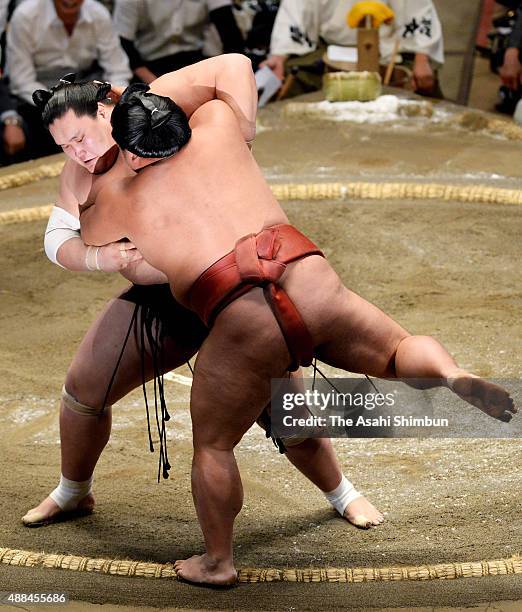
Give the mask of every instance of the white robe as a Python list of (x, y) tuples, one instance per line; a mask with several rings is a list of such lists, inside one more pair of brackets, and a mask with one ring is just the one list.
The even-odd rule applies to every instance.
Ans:
[[(324, 39), (326, 43), (354, 47), (357, 43), (357, 31), (347, 26), (347, 15), (352, 7), (359, 0), (282, 0), (272, 33), (270, 53), (280, 55), (304, 55), (316, 49), (320, 38)], [(387, 63), (391, 56), (396, 38), (400, 38), (400, 51), (427, 54), (438, 66), (444, 63), (442, 28), (432, 0), (389, 0), (386, 2), (395, 13), (395, 20), (391, 26), (383, 25), (380, 30), (380, 54), (382, 63)]]

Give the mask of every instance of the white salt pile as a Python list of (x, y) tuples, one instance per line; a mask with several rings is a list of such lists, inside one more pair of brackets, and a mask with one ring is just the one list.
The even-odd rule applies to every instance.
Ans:
[(315, 103), (296, 102), (287, 104), (284, 111), (287, 116), (307, 116), (336, 121), (344, 121), (358, 123), (377, 123), (393, 121), (403, 117), (421, 116), (431, 118), (434, 114), (433, 106), (429, 101), (404, 99), (393, 95), (382, 95), (373, 101), (365, 102), (352, 101), (342, 102), (335, 102), (323, 101)]

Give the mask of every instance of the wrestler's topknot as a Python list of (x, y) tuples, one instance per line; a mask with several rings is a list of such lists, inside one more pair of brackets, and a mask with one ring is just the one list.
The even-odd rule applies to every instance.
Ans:
[(159, 158), (171, 156), (187, 144), (191, 136), (191, 130), (189, 126), (188, 119), (183, 110), (169, 98), (149, 93), (149, 86), (138, 82), (128, 87), (115, 107), (111, 115), (112, 133), (113, 138), (121, 148), (144, 158)]

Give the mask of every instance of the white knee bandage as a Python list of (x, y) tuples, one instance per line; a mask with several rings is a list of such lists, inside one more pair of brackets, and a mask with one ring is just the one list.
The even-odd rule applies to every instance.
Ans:
[[(62, 392), (62, 400), (65, 406), (70, 410), (78, 414), (86, 416), (96, 416), (100, 415), (104, 411), (100, 408), (95, 408), (78, 402), (66, 389), (63, 385)], [(112, 406), (105, 406), (106, 410)]]
[(344, 512), (349, 503), (350, 503), (357, 498), (363, 496), (354, 487), (352, 483), (343, 475), (340, 483), (337, 488), (330, 492), (323, 492), (326, 498), (339, 513), (342, 517)]
[(92, 490), (93, 477), (85, 481), (73, 481), (68, 479), (61, 475), (60, 482), (57, 488), (49, 494), (50, 496), (62, 510), (67, 511), (76, 509), (79, 502), (89, 494)]

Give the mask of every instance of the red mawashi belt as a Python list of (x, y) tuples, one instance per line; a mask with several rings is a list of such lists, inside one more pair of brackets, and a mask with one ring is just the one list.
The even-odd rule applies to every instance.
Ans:
[(235, 249), (210, 266), (196, 281), (190, 290), (189, 299), (190, 306), (208, 326), (211, 326), (219, 312), (229, 304), (255, 287), (262, 287), (265, 297), (273, 312), (283, 334), (293, 361), (290, 370), (295, 370), (301, 365), (308, 366), (312, 363), (314, 348), (312, 338), (297, 309), (287, 293), (278, 283), (288, 264), (308, 256), (317, 255), (324, 256), (314, 243), (292, 226), (284, 224), (269, 227), (256, 234), (250, 234), (237, 241)]

